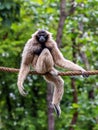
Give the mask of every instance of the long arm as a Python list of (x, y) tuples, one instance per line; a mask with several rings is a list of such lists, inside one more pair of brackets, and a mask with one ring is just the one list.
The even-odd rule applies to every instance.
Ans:
[(17, 83), (20, 94), (25, 96), (26, 94), (24, 90), (23, 84), (26, 77), (29, 72), (30, 68), (30, 65), (32, 61), (34, 56), (33, 57), (33, 53), (32, 55), (29, 47), (28, 49), (28, 44), (27, 44), (24, 49), (22, 56), (22, 60), (19, 73), (18, 76), (18, 78)]
[(51, 51), (54, 61), (56, 65), (61, 67), (64, 68), (71, 70), (78, 70), (84, 72), (85, 70), (83, 68), (76, 64), (64, 58), (62, 54), (58, 48), (55, 42), (54, 44)]

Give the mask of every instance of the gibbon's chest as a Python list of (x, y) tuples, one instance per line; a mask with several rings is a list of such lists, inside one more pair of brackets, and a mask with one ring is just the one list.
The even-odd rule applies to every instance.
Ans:
[(40, 43), (36, 45), (34, 50), (34, 48), (33, 47), (34, 51), (33, 49), (34, 54), (39, 56), (44, 49), (47, 48), (51, 53), (52, 47), (48, 47), (45, 43), (41, 43), (40, 45)]
[(41, 46), (42, 50), (46, 48), (47, 48), (45, 44), (42, 44)]
[(41, 53), (46, 47), (50, 52), (51, 54), (52, 47), (49, 47), (45, 45), (42, 45), (41, 49), (42, 47), (42, 49)]

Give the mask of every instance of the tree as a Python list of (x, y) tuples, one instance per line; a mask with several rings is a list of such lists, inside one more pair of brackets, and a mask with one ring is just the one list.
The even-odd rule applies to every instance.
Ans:
[[(98, 20), (98, 12), (97, 14), (98, 2), (95, 0), (75, 0), (77, 1), (72, 0), (68, 1), (62, 0), (60, 1), (56, 0), (52, 1), (32, 0), (26, 1), (28, 0), (9, 0), (1, 0), (0, 3), (0, 61), (0, 65), (3, 66), (19, 68), (21, 59), (21, 55), (22, 49), (26, 41), (30, 38), (32, 33), (36, 31), (37, 28), (44, 28), (48, 30), (53, 33), (53, 37), (57, 42), (65, 58), (72, 60), (85, 68), (96, 69), (98, 68), (98, 58), (97, 54), (98, 50), (98, 30), (97, 26)], [(16, 84), (17, 78), (17, 74), (12, 74), (0, 72), (0, 129), (5, 130), (16, 129), (21, 130), (25, 129), (30, 130), (44, 130), (48, 129), (48, 112), (46, 96), (47, 94), (46, 84), (41, 76), (32, 75), (28, 75), (27, 79), (24, 85), (29, 93), (25, 98), (20, 96)], [(72, 82), (70, 77), (63, 77), (65, 82), (65, 90), (63, 98), (61, 105), (62, 113), (59, 119), (54, 114), (53, 118), (55, 121), (53, 128), (59, 130), (63, 129), (70, 130), (68, 129), (81, 130), (98, 130), (98, 123), (97, 119), (98, 111), (98, 103), (97, 76), (91, 76), (87, 79), (75, 76), (75, 83), (76, 93), (72, 86), (73, 82)], [(78, 112), (78, 116), (74, 116), (75, 112)], [(77, 99), (77, 101), (73, 101), (73, 97)], [(74, 117), (76, 117), (74, 124), (73, 122)], [(61, 71), (65, 71), (66, 70), (58, 69)]]

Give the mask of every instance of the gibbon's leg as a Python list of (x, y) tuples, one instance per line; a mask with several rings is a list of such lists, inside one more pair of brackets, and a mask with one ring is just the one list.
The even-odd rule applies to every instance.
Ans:
[(35, 69), (37, 61), (38, 57), (38, 55), (35, 55), (33, 59), (31, 64), (33, 69), (34, 67)]
[(47, 80), (46, 81), (54, 84), (54, 91), (53, 96), (52, 103), (55, 109), (58, 116), (60, 116), (61, 112), (60, 106), (60, 102), (62, 98), (64, 91), (64, 83), (63, 79), (59, 76), (56, 76), (49, 74), (48, 74), (43, 77)]
[(38, 58), (35, 68), (35, 69), (38, 73), (42, 73), (51, 72), (49, 71), (54, 70), (52, 69), (54, 65), (54, 62), (51, 54), (49, 50), (45, 48), (41, 53)]

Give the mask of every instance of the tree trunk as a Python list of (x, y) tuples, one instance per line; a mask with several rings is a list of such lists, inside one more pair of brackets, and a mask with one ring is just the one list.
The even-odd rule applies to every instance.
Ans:
[[(78, 101), (78, 96), (76, 86), (74, 77), (72, 78), (71, 79), (71, 85), (73, 92), (73, 103), (76, 103), (77, 105)], [(77, 108), (76, 108), (72, 118), (72, 121), (71, 121), (69, 130), (74, 130), (73, 125), (75, 125), (77, 121), (78, 115), (78, 113)], [(76, 53), (76, 45), (75, 38), (73, 38), (72, 41), (73, 57), (73, 62), (76, 63), (76, 58), (77, 60)], [(73, 31), (73, 33), (74, 33), (74, 32)]]
[[(81, 50), (82, 46), (83, 46), (81, 42), (79, 45), (79, 53), (81, 58), (85, 65), (85, 68), (88, 70), (90, 70), (90, 67), (89, 62), (86, 55), (84, 51)], [(88, 92), (88, 99), (90, 100), (94, 100), (94, 89), (92, 86), (91, 88)], [(80, 22), (79, 24), (79, 28), (82, 33), (80, 36), (81, 39), (83, 36), (83, 30), (84, 32), (83, 27), (83, 22)], [(91, 130), (93, 130), (93, 126), (92, 123), (87, 127)], [(90, 113), (93, 113), (91, 108)], [(89, 83), (90, 85), (90, 80)]]
[(53, 93), (53, 86), (51, 84), (47, 84), (47, 95), (48, 109), (48, 130), (54, 130), (54, 123), (55, 125), (53, 112), (54, 111), (53, 108), (52, 103), (51, 105)]
[[(66, 0), (60, 0), (60, 16), (57, 32), (56, 41), (59, 47), (61, 46), (61, 42), (63, 34), (63, 29), (65, 20), (67, 17), (69, 15), (73, 13), (75, 8), (73, 4), (74, 2), (74, 0), (71, 0), (70, 5), (71, 3), (71, 7), (68, 13), (66, 11)], [(54, 122), (53, 109), (50, 103), (51, 103), (52, 98), (52, 94), (53, 95), (51, 91), (51, 86), (52, 88), (51, 84), (48, 84), (47, 87), (47, 94), (48, 108), (48, 130), (54, 130), (54, 125), (55, 123)]]

